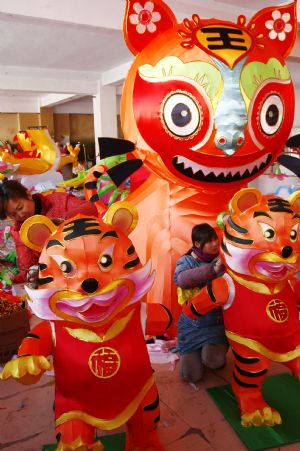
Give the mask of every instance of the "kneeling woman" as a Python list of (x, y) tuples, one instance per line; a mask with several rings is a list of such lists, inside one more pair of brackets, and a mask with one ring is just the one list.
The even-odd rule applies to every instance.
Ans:
[[(183, 379), (193, 383), (197, 382), (202, 378), (203, 372), (205, 366), (211, 369), (218, 369), (225, 365), (228, 346), (225, 334), (221, 308), (210, 312), (196, 320), (192, 320), (182, 313), (178, 323), (178, 340), (180, 356), (181, 375)], [(192, 248), (183, 256), (177, 262), (174, 277), (174, 281), (178, 288), (178, 301), (181, 304), (197, 293), (196, 292), (210, 281), (224, 273), (224, 267), (219, 256), (219, 244), (218, 237), (214, 229), (209, 224), (203, 223), (193, 227), (191, 239), (192, 241)]]

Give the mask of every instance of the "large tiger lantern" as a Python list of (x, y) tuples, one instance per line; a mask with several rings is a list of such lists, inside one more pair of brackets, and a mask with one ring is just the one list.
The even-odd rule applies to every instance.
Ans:
[(43, 321), (36, 326), (23, 341), (19, 349), (18, 359), (8, 362), (3, 370), (2, 379), (13, 377), (22, 383), (35, 383), (50, 366), (47, 356), (53, 355), (55, 379), (55, 410), (56, 430), (60, 439), (56, 450), (103, 450), (101, 442), (93, 443), (96, 429), (111, 430), (127, 424), (126, 450), (161, 449), (157, 435), (157, 426), (159, 419), (159, 408), (158, 395), (148, 354), (144, 334), (159, 335), (167, 330), (170, 324), (170, 315), (167, 309), (160, 304), (146, 305), (143, 301), (154, 280), (150, 262), (143, 266), (128, 235), (137, 224), (136, 209), (123, 201), (109, 208), (104, 221), (98, 218), (79, 215), (62, 223), (57, 227), (46, 217), (34, 216), (22, 225), (21, 235), (27, 245), (40, 252), (38, 289), (27, 288), (31, 310)]
[(232, 380), (232, 387), (238, 401), (241, 413), (241, 421), (244, 426), (275, 425), (281, 423), (280, 413), (273, 407), (268, 405), (262, 396), (261, 387), (267, 375), (270, 361), (280, 362), (288, 368), (299, 378), (300, 374), (300, 332), (298, 304), (300, 297), (299, 280), (293, 277), (300, 264), (300, 192), (296, 192), (287, 200), (271, 195), (262, 196), (260, 192), (253, 188), (245, 188), (236, 193), (231, 201), (231, 213), (226, 217), (221, 247), (222, 257), (227, 268), (226, 273), (221, 277), (214, 280), (183, 305), (184, 312), (190, 317), (195, 318), (213, 309), (222, 307), (226, 334), (232, 348), (235, 362)]
[(294, 114), (294, 91), (289, 71), (285, 63), (297, 35), (296, 2), (283, 6), (269, 7), (257, 12), (248, 22), (244, 16), (238, 16), (236, 22), (214, 19), (204, 19), (201, 14), (201, 1), (195, 14), (179, 23), (168, 6), (160, 0), (145, 1), (127, 0), (124, 22), (125, 42), (135, 57), (124, 84), (121, 106), (121, 117), (124, 137), (136, 144), (135, 154), (153, 174), (136, 192), (130, 194), (128, 200), (136, 205), (141, 219), (133, 235), (139, 254), (146, 259), (150, 257), (157, 272), (156, 282), (148, 296), (149, 301), (164, 303), (178, 313), (176, 289), (172, 281), (176, 261), (188, 248), (191, 229), (196, 223), (207, 222), (214, 226), (217, 213), (224, 210), (233, 194), (263, 172), (281, 153), (292, 127)]

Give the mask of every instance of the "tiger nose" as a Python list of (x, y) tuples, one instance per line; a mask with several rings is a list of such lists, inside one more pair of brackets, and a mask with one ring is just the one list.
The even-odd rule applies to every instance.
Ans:
[(84, 291), (88, 293), (92, 293), (96, 291), (98, 289), (98, 285), (99, 285), (97, 280), (93, 278), (87, 278), (89, 279), (85, 279), (82, 283), (81, 286)]
[(287, 258), (292, 254), (293, 250), (294, 249), (290, 246), (285, 246), (284, 248), (283, 246), (281, 253), (283, 258)]
[(233, 155), (236, 151), (239, 148), (243, 145), (245, 141), (244, 134), (242, 133), (236, 132), (229, 130), (226, 131), (228, 132), (218, 133), (216, 134), (215, 141), (216, 146), (222, 150), (226, 155)]

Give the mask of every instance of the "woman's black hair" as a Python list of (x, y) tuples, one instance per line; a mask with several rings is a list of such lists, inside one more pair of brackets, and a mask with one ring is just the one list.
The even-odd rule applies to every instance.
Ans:
[(13, 180), (3, 179), (0, 185), (0, 219), (2, 220), (6, 219), (7, 215), (6, 211), (7, 205), (8, 200), (13, 199), (28, 199), (28, 192), (26, 188), (19, 181)]
[[(206, 243), (215, 239), (218, 239), (218, 235), (213, 227), (206, 223), (200, 223), (202, 224), (195, 225), (192, 230), (191, 237), (191, 239), (193, 244), (193, 246), (196, 241), (200, 244), (201, 251)], [(190, 255), (192, 251), (192, 249), (190, 249), (187, 253), (186, 255)]]

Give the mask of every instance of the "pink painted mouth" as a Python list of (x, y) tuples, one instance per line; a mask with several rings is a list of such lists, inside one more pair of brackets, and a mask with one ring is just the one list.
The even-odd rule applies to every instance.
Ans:
[[(71, 290), (67, 290), (54, 288), (45, 288), (33, 289), (25, 287), (30, 299), (30, 307), (33, 313), (40, 318), (48, 320), (63, 320), (67, 314), (69, 319), (73, 317), (78, 319), (88, 324), (104, 321), (111, 317), (114, 313), (127, 306), (140, 301), (143, 297), (151, 288), (155, 277), (155, 273), (151, 271), (151, 263), (149, 260), (146, 265), (130, 274), (124, 275), (122, 279), (116, 279), (100, 291), (89, 296), (83, 296)], [(56, 312), (52, 308), (52, 297), (55, 296)]]
[(255, 264), (255, 266), (256, 270), (261, 274), (268, 277), (269, 278), (275, 280), (282, 280), (286, 278), (293, 268), (293, 265), (284, 263), (262, 262), (262, 261)]
[(85, 311), (80, 312), (81, 317), (85, 318), (86, 321), (94, 320), (96, 318), (101, 318), (105, 314), (108, 309), (108, 307), (104, 307), (93, 303), (89, 308)]
[(125, 298), (128, 291), (126, 286), (120, 286), (105, 294), (92, 296), (78, 300), (61, 299), (57, 303), (57, 307), (64, 313), (78, 318), (89, 323), (106, 319), (122, 302)]

